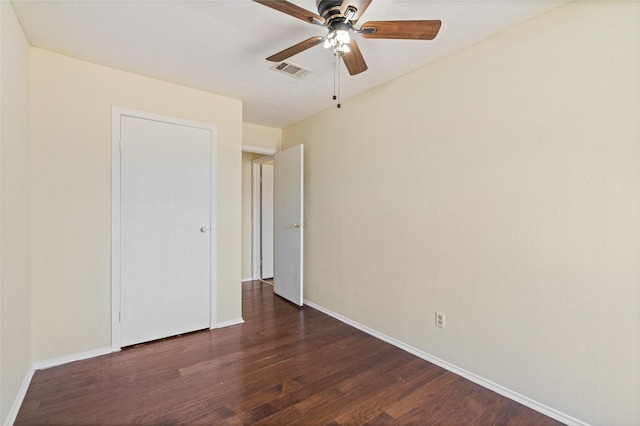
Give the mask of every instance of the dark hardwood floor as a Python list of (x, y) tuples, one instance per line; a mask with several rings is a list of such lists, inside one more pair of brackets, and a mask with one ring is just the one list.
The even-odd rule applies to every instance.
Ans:
[(116, 353), (36, 372), (17, 418), (16, 425), (59, 424), (222, 424), (319, 425), (324, 424), (509, 425), (551, 425), (560, 423), (340, 322), (309, 307), (300, 309), (274, 296), (271, 286), (256, 281), (243, 284), (243, 324), (212, 331), (203, 331), (134, 347)]

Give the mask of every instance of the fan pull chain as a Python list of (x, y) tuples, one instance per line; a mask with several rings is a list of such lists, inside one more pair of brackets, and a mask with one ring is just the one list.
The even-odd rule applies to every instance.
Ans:
[(334, 55), (334, 91), (333, 100), (337, 100), (337, 108), (341, 108), (340, 97), (340, 58), (338, 55)]
[(336, 83), (336, 58), (334, 55), (334, 72), (333, 91), (333, 95), (332, 99), (335, 100), (337, 99), (336, 92), (337, 94)]
[(336, 58), (338, 74), (337, 72), (338, 88), (338, 99), (337, 108), (341, 108), (341, 67), (340, 63), (341, 61), (339, 56)]

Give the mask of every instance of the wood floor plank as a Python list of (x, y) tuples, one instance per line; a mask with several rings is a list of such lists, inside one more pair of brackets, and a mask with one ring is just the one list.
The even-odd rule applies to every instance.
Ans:
[(124, 349), (120, 352), (36, 372), (17, 417), (15, 425), (105, 425), (126, 424), (281, 425), (428, 424), (432, 425), (497, 424), (557, 425), (554, 420), (477, 385), (308, 307), (298, 308), (275, 296), (270, 285), (256, 281), (243, 284), (243, 323), (217, 330), (207, 330)]
[(431, 380), (445, 372), (433, 365), (429, 365), (418, 370), (415, 375), (411, 376), (400, 377), (392, 384), (387, 387), (382, 391), (363, 399), (358, 403), (353, 403), (349, 410), (345, 410), (341, 415), (335, 417), (334, 422), (337, 424), (364, 424), (371, 421), (384, 413), (385, 408), (403, 399), (419, 390), (424, 383)]
[(321, 393), (326, 390), (335, 389), (336, 385), (354, 375), (359, 374), (366, 369), (365, 364), (370, 358), (382, 359), (387, 355), (381, 354), (379, 348), (372, 348), (361, 351), (354, 351), (353, 357), (343, 358), (337, 357), (336, 363), (332, 363), (329, 367), (310, 363), (311, 367), (303, 374), (295, 377), (294, 380), (301, 385), (301, 389), (295, 392), (283, 393), (269, 403), (283, 409), (306, 400), (309, 401), (314, 396), (321, 398)]

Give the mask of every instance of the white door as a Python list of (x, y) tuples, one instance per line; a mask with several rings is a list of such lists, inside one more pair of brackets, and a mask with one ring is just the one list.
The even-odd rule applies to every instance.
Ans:
[(274, 263), (274, 292), (280, 296), (299, 306), (303, 306), (303, 153), (303, 145), (298, 145), (275, 154), (274, 187), (274, 240), (275, 244)]
[(261, 279), (268, 279), (274, 277), (274, 260), (273, 256), (274, 248), (274, 234), (273, 229), (274, 225), (273, 218), (274, 207), (273, 205), (274, 197), (273, 193), (274, 177), (274, 166), (271, 164), (262, 164), (261, 167)]
[(212, 138), (210, 130), (146, 119), (121, 116), (120, 166), (120, 264), (121, 302), (120, 307), (121, 345), (125, 346), (210, 327), (211, 232)]

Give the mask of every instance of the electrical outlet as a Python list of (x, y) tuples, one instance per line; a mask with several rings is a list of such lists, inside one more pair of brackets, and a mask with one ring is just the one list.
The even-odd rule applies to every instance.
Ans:
[(436, 315), (435, 324), (436, 326), (444, 329), (445, 327), (445, 314), (441, 312), (436, 311)]

